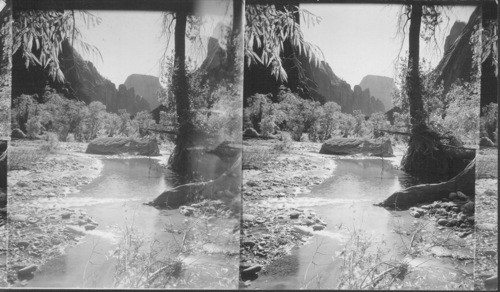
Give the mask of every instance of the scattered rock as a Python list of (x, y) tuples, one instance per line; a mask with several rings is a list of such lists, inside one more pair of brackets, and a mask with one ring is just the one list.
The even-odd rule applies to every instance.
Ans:
[(67, 226), (64, 228), (64, 232), (76, 235), (81, 236), (85, 235), (85, 232), (79, 228), (75, 226)]
[(469, 202), (465, 203), (462, 207), (462, 212), (466, 213), (464, 214), (468, 214), (470, 215), (474, 214), (474, 203), (472, 202)]
[(498, 276), (496, 275), (491, 277), (490, 277), (484, 280), (484, 285), (487, 290), (497, 290), (498, 288)]
[(495, 191), (490, 189), (487, 190), (483, 193), (487, 196), (496, 196), (499, 194)]
[(242, 270), (241, 273), (243, 275), (250, 275), (255, 274), (262, 270), (262, 266), (260, 265), (254, 265), (252, 266)]
[(491, 231), (495, 231), (497, 229), (497, 225), (492, 223), (479, 223), (476, 225), (477, 229)]
[(62, 219), (66, 219), (70, 218), (72, 214), (68, 212), (64, 212), (66, 213), (62, 213), (61, 216)]
[(84, 226), (85, 230), (93, 230), (97, 228), (97, 226), (92, 224), (88, 224)]
[(30, 243), (26, 241), (19, 241), (18, 243), (17, 241), (17, 246), (22, 248), (26, 248), (30, 246)]
[(256, 216), (249, 214), (243, 214), (242, 217), (243, 222), (253, 222), (255, 220)]
[(19, 278), (23, 278), (31, 276), (37, 269), (38, 267), (35, 265), (30, 265), (28, 266), (23, 268), (17, 271), (17, 274)]
[(252, 248), (254, 245), (255, 247), (255, 242), (248, 240), (244, 241), (242, 241), (241, 244), (243, 247), (247, 247)]
[(317, 223), (321, 225), (327, 226), (326, 225), (328, 224), (326, 223), (322, 220), (319, 218), (317, 218), (315, 219), (316, 223)]
[(258, 186), (258, 183), (255, 181), (248, 181), (246, 184), (251, 187), (255, 187)]
[(297, 232), (297, 233), (309, 236), (313, 235), (312, 234), (312, 232), (306, 227), (301, 226), (297, 225), (294, 225), (293, 227), (295, 232)]
[(179, 207), (179, 211), (182, 215), (186, 216), (190, 216), (194, 215), (194, 211), (197, 209), (191, 207), (185, 206), (181, 206)]
[(17, 186), (22, 187), (27, 187), (29, 186), (27, 182), (22, 181), (18, 181), (16, 184)]
[(463, 200), (465, 201), (469, 199), (469, 197), (460, 191), (456, 191), (458, 192), (456, 194), (458, 199)]
[(28, 221), (28, 218), (30, 218), (26, 215), (18, 214), (14, 214), (9, 216), (10, 220), (14, 222), (24, 222)]
[(440, 219), (436, 222), (440, 225), (445, 226), (448, 224), (448, 220), (443, 218), (441, 219)]
[(317, 231), (325, 229), (325, 226), (323, 225), (315, 225), (312, 227), (314, 231)]
[(296, 219), (300, 217), (298, 216), (302, 215), (298, 212), (294, 212), (296, 211), (292, 212), (289, 214), (291, 220), (292, 219)]
[(421, 217), (421, 214), (415, 211), (410, 211), (410, 215), (413, 217), (417, 218)]
[(440, 246), (435, 246), (430, 249), (431, 254), (432, 254), (438, 257), (450, 257), (453, 255), (452, 251), (444, 247)]

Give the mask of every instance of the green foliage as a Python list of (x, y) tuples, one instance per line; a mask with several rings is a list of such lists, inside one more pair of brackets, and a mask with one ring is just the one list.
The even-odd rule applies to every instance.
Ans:
[[(465, 143), (472, 145), (476, 145), (478, 141), (479, 98), (480, 100), (479, 88), (480, 84), (478, 76), (474, 70), (471, 77), (472, 81), (469, 83), (459, 80), (453, 84), (445, 94), (442, 83), (436, 81), (437, 76), (433, 71), (429, 63), (423, 60), (420, 66), (421, 91), (424, 104), (424, 109), (427, 113), (427, 125), (435, 131), (443, 135), (448, 136), (452, 134)], [(409, 110), (409, 101), (406, 88), (406, 77), (407, 72), (406, 61), (402, 60), (399, 70), (399, 74), (397, 82), (401, 90), (397, 91), (393, 93), (394, 105), (403, 111), (398, 114), (394, 113), (396, 122), (393, 126), (393, 130), (397, 131), (408, 132), (410, 127)], [(404, 140), (404, 137), (398, 137)]]
[[(216, 141), (228, 140), (236, 141), (241, 140), (242, 118), (241, 103), (236, 85), (225, 79), (212, 82), (207, 72), (195, 68), (193, 61), (188, 59), (186, 67), (186, 72), (188, 83), (188, 97), (190, 101), (190, 110), (189, 117), (196, 131), (204, 133)], [(158, 98), (161, 103), (167, 108), (167, 111), (160, 113), (160, 128), (174, 131), (178, 126), (174, 89), (171, 85), (169, 88), (160, 90)], [(173, 65), (170, 59), (166, 64), (164, 77), (167, 83), (172, 84), (171, 78), (174, 74), (176, 69)]]
[(272, 116), (274, 109), (273, 104), (269, 96), (262, 94), (255, 94), (248, 99), (248, 106), (244, 108), (243, 112), (245, 128), (253, 128), (257, 130), (257, 131), (261, 130), (260, 125), (262, 119), (266, 116)]
[(28, 170), (44, 159), (47, 154), (47, 152), (37, 150), (39, 149), (31, 148), (9, 147), (8, 150), (8, 170)]
[(107, 112), (104, 117), (104, 127), (105, 131), (109, 138), (110, 137), (114, 137), (119, 131), (120, 126), (121, 122), (120, 116), (119, 116), (115, 113), (111, 113)]
[(206, 92), (205, 98), (201, 95), (203, 102), (198, 102), (196, 107), (193, 106), (194, 125), (198, 130), (219, 141), (226, 140), (238, 141), (241, 140), (242, 118), (241, 103), (237, 95), (236, 89), (231, 85), (222, 83), (212, 90)]
[(119, 135), (126, 136), (128, 137), (134, 135), (137, 130), (129, 113), (124, 109), (120, 109), (119, 111), (118, 109), (118, 114), (120, 121), (119, 131)]
[(245, 127), (252, 127), (259, 131), (264, 137), (268, 137), (273, 134), (278, 130), (291, 133), (292, 140), (301, 141), (304, 134), (307, 134), (309, 141), (324, 141), (333, 137), (347, 137), (351, 136), (368, 137), (372, 137), (375, 129), (385, 129), (387, 126), (386, 116), (382, 113), (373, 114), (371, 118), (367, 120), (366, 116), (359, 111), (355, 111), (354, 115), (342, 113), (339, 105), (334, 102), (328, 102), (323, 105), (315, 101), (303, 99), (288, 90), (281, 90), (277, 98), (278, 102), (273, 103), (269, 96), (261, 94), (255, 94), (248, 99), (248, 105), (244, 110), (244, 115)]
[(89, 112), (87, 123), (88, 127), (88, 139), (92, 140), (96, 138), (104, 124), (104, 120), (106, 112), (106, 106), (98, 101), (94, 101), (89, 104), (88, 108)]
[(479, 141), (479, 113), (480, 96), (478, 88), (479, 84), (457, 84), (459, 83), (453, 85), (445, 98), (448, 102), (444, 115), (444, 119), (440, 121), (436, 121), (436, 123), (443, 126), (446, 130), (451, 132), (466, 144), (473, 145), (478, 145)]
[(44, 152), (56, 153), (59, 149), (59, 143), (58, 134), (56, 133), (51, 132), (47, 132), (44, 137), (46, 142), (40, 146), (41, 150), (46, 151)]
[[(33, 11), (19, 11), (14, 13), (14, 21), (12, 26), (13, 38), (13, 54), (20, 50), (25, 61), (26, 69), (30, 66), (39, 66), (47, 70), (49, 75), (55, 80), (62, 82), (64, 81), (64, 75), (61, 69), (59, 57), (62, 52), (62, 46), (63, 42), (68, 41), (78, 46), (80, 51), (98, 54), (99, 52), (96, 48), (82, 41), (81, 32), (75, 24), (75, 11), (59, 11), (31, 10)], [(92, 25), (96, 25), (100, 23), (100, 19), (85, 11), (79, 12), (86, 23)]]
[(286, 72), (283, 67), (283, 60), (282, 55), (285, 41), (289, 40), (294, 49), (294, 53), (291, 57), (295, 65), (301, 70), (301, 65), (296, 55), (304, 55), (318, 67), (322, 56), (321, 50), (316, 46), (306, 41), (305, 40), (299, 24), (295, 21), (302, 16), (303, 20), (306, 24), (316, 24), (320, 22), (321, 18), (314, 15), (307, 11), (296, 6), (289, 6), (282, 9), (278, 9), (273, 5), (266, 4), (264, 5), (247, 5), (245, 14), (246, 18), (245, 41), (245, 56), (247, 60), (247, 65), (255, 64), (259, 64), (271, 69), (271, 73), (278, 80), (286, 82), (288, 77)]
[[(431, 64), (424, 59), (419, 66), (420, 72), (420, 88), (424, 105), (424, 110), (428, 113), (427, 122), (428, 123), (440, 116), (443, 116), (449, 101), (444, 98), (444, 90), (442, 82), (438, 84), (436, 80), (437, 76), (432, 67)], [(407, 65), (408, 62), (406, 58), (402, 58), (398, 70), (399, 73), (396, 82), (400, 90), (393, 92), (393, 96), (394, 106), (400, 108), (403, 112), (403, 114), (409, 114), (409, 100), (407, 95), (407, 91), (406, 77), (409, 72)]]
[(293, 141), (291, 135), (287, 132), (281, 132), (280, 135), (279, 140), (280, 142), (275, 145), (274, 149), (278, 151), (285, 152), (287, 152), (291, 150)]
[(133, 120), (135, 126), (136, 125), (137, 127), (137, 131), (140, 131), (140, 129), (149, 129), (154, 127), (155, 123), (153, 119), (151, 114), (147, 111), (141, 111), (136, 114)]
[(26, 133), (27, 137), (28, 137), (32, 139), (37, 138), (42, 128), (42, 126), (40, 122), (40, 118), (37, 116), (33, 116), (29, 118), (27, 122), (26, 127), (27, 132)]
[(59, 141), (68, 141), (69, 135), (73, 141), (88, 141), (104, 135), (111, 137), (118, 135), (129, 137), (139, 135), (139, 128), (148, 129), (157, 127), (148, 111), (138, 112), (133, 119), (125, 110), (119, 110), (119, 114), (106, 112), (106, 106), (100, 102), (95, 101), (87, 105), (83, 101), (69, 100), (54, 92), (48, 92), (43, 97), (43, 103), (38, 103), (34, 96), (23, 95), (14, 99), (12, 113), (12, 124), (24, 130), (30, 138), (36, 138), (43, 132), (48, 132), (57, 133)]

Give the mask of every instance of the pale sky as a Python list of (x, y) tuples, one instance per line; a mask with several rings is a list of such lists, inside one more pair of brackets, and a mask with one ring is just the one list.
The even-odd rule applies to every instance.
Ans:
[[(159, 61), (167, 45), (167, 38), (162, 35), (162, 12), (142, 11), (89, 11), (94, 15), (101, 18), (101, 23), (93, 27), (86, 27), (82, 19), (78, 19), (77, 25), (81, 30), (86, 42), (98, 48), (102, 56), (102, 60), (98, 57), (82, 54), (84, 58), (91, 61), (96, 67), (100, 74), (113, 82), (117, 86), (123, 83), (130, 74), (144, 74), (158, 76), (160, 71)], [(202, 26), (201, 33), (203, 40), (203, 51), (198, 46), (187, 45), (187, 55), (197, 59), (199, 65), (204, 58), (206, 51), (207, 40), (213, 33), (218, 22), (227, 22), (228, 16), (222, 16), (231, 11), (226, 0), (221, 1), (212, 1), (212, 6), (216, 7), (216, 11), (205, 12), (205, 22)], [(170, 42), (168, 42), (169, 52), (173, 49), (174, 40), (172, 34)], [(214, 7), (199, 7), (206, 11)]]
[[(397, 35), (397, 16), (400, 10), (401, 5), (373, 4), (305, 4), (300, 6), (323, 19), (319, 25), (306, 27), (302, 21), (301, 26), (306, 40), (318, 46), (322, 49), (326, 60), (330, 65), (335, 74), (349, 83), (352, 87), (360, 83), (362, 78), (367, 75), (380, 75), (394, 78), (394, 62), (400, 49), (402, 38)], [(447, 13), (450, 19), (449, 23), (445, 18), (437, 32), (437, 36), (440, 53), (436, 52), (434, 45), (426, 45), (422, 39), (421, 43), (421, 58), (425, 58), (430, 61), (433, 66), (437, 65), (443, 53), (444, 41), (456, 19), (467, 22), (475, 7), (471, 6), (458, 6), (453, 8)], [(402, 58), (404, 56), (408, 46), (408, 39), (406, 35), (401, 53)]]
[[(319, 25), (308, 27), (302, 22), (302, 29), (307, 40), (321, 48), (327, 61), (336, 75), (345, 80), (352, 86), (358, 84), (364, 76), (369, 74), (394, 77), (394, 63), (402, 42), (401, 36), (396, 33), (399, 5), (371, 4), (305, 4), (300, 6), (323, 19)], [(159, 61), (167, 44), (166, 38), (161, 36), (161, 13), (144, 11), (90, 11), (95, 15), (101, 18), (102, 22), (94, 27), (86, 28), (80, 19), (77, 24), (83, 32), (85, 41), (97, 47), (102, 55), (102, 59), (84, 55), (85, 59), (92, 61), (100, 73), (118, 86), (131, 74), (144, 74), (158, 76), (160, 71)], [(434, 46), (428, 45), (421, 45), (421, 57), (429, 59), (434, 66), (442, 56), (444, 40), (456, 19), (467, 22), (474, 6), (453, 7), (448, 13), (450, 20), (445, 20), (438, 31), (440, 52), (436, 54)], [(201, 3), (210, 3), (211, 7), (200, 7), (206, 11), (211, 10), (201, 31), (204, 41), (203, 47), (206, 47), (206, 41), (213, 33), (218, 22), (229, 22), (231, 9), (228, 1), (220, 0), (219, 2), (205, 1)], [(199, 64), (203, 60), (205, 52), (188, 45), (188, 55), (197, 57)], [(401, 56), (406, 52), (408, 39), (405, 38)], [(169, 44), (169, 52), (173, 47), (173, 36)]]

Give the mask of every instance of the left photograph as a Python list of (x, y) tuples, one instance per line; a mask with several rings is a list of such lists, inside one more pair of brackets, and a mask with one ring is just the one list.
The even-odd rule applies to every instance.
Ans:
[(11, 57), (10, 50), (12, 41), (11, 26), (12, 21), (11, 14), (11, 2), (2, 0), (0, 3), (0, 287), (7, 287), (6, 279), (7, 271), (6, 265), (7, 261), (7, 252), (8, 238), (6, 222), (7, 218), (7, 148), (10, 135), (10, 118), (9, 114), (10, 110), (11, 68)]
[(105, 2), (34, 1), (18, 0), (12, 8), (12, 81), (10, 126), (12, 130), (8, 164), (8, 253), (6, 257), (6, 285), (13, 287), (48, 288), (194, 288), (233, 289), (238, 287), (242, 131), (243, 1), (218, 0), (204, 1), (150, 1), (142, 6), (132, 1), (120, 1), (117, 7)]

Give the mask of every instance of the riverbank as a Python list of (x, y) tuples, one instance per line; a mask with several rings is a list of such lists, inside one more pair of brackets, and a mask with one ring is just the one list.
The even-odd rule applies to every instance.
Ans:
[[(304, 142), (287, 142), (291, 145), (283, 145), (283, 141), (251, 139), (243, 141), (243, 177), (242, 194), (244, 210), (242, 220), (240, 279), (242, 288), (251, 285), (251, 281), (257, 279), (257, 273), (261, 271), (265, 274), (267, 266), (279, 259), (289, 255), (292, 248), (308, 242), (314, 233), (324, 229), (326, 225), (324, 218), (320, 218), (313, 209), (295, 208), (289, 204), (284, 204), (285, 200), (296, 198), (298, 194), (308, 193), (314, 187), (331, 177), (336, 166), (335, 160), (339, 158), (364, 159), (359, 156), (342, 156), (318, 154), (322, 143)], [(395, 148), (395, 157), (385, 159), (390, 161), (393, 165), (398, 166), (402, 158), (403, 148), (399, 146)], [(282, 151), (283, 148), (290, 148), (286, 151)]]
[[(394, 211), (372, 206), (376, 199), (381, 201), (410, 182), (405, 174), (397, 170), (405, 150), (403, 145), (394, 146), (395, 157), (382, 159), (364, 156), (319, 155), (320, 143), (291, 142), (289, 151), (276, 151), (283, 148), (279, 140), (245, 140), (244, 145), (243, 216), (241, 245), (240, 286), (250, 288), (311, 288), (313, 283), (318, 288), (335, 288), (339, 279), (319, 279), (338, 272), (341, 249), (353, 235), (353, 223), (361, 224), (358, 236), (375, 236), (383, 242), (373, 241), (369, 249), (378, 249), (386, 239), (394, 265), (409, 268), (407, 277), (394, 283), (390, 287), (414, 288), (422, 286), (431, 289), (438, 287), (461, 288), (472, 287), (473, 241), (471, 222), (466, 220), (461, 226), (443, 226), (437, 222), (445, 216), (451, 221), (461, 213), (454, 208), (466, 204), (459, 201), (455, 207), (451, 201), (436, 214), (432, 211), (423, 211), (415, 216), (414, 209), (405, 211)], [(440, 272), (435, 275), (428, 275), (429, 264), (421, 263), (432, 263)], [(362, 250), (352, 250), (352, 254), (360, 254)], [(249, 157), (245, 165), (245, 151)], [(377, 264), (369, 261), (368, 265)], [(449, 252), (455, 247), (457, 251)]]
[(85, 230), (91, 229), (98, 224), (82, 210), (57, 206), (66, 197), (79, 191), (78, 188), (89, 183), (94, 179), (98, 177), (102, 169), (102, 163), (96, 156), (85, 154), (86, 143), (76, 143), (60, 142), (56, 151), (52, 152), (40, 149), (47, 142), (43, 141), (11, 141), (9, 156), (9, 162), (15, 169), (8, 172), (8, 181), (9, 193), (8, 200), (9, 216), (9, 229), (8, 272), (7, 279), (10, 284), (21, 285), (25, 284), (35, 270), (49, 259), (61, 254), (67, 246), (77, 243), (79, 239), (85, 235)]
[(294, 197), (301, 193), (307, 192), (313, 186), (317, 185), (330, 176), (335, 166), (334, 159), (327, 155), (319, 154), (320, 143), (302, 143), (292, 142), (291, 149), (287, 152), (273, 150), (280, 142), (276, 140), (244, 140), (243, 145), (244, 158), (243, 167), (242, 197), (243, 207), (240, 255), (240, 270), (244, 286), (251, 284), (246, 280), (253, 280), (255, 273), (264, 268), (273, 261), (288, 254), (293, 247), (304, 243), (313, 234), (302, 226), (315, 225), (318, 229), (323, 225), (321, 218), (317, 218), (311, 210), (293, 209), (277, 206), (272, 206), (269, 202), (275, 199)]
[[(56, 151), (42, 151), (47, 146), (45, 141), (15, 141), (10, 149), (14, 152), (14, 170), (9, 173), (10, 201), (10, 227), (9, 282), (12, 286), (49, 287), (113, 287), (136, 288), (154, 287), (159, 288), (171, 287), (200, 288), (204, 287), (221, 288), (233, 288), (237, 286), (237, 270), (239, 259), (239, 221), (228, 206), (217, 200), (206, 200), (175, 210), (158, 210), (144, 204), (170, 187), (171, 173), (165, 169), (171, 149), (170, 144), (160, 145), (161, 156), (148, 158), (131, 155), (93, 155), (85, 153), (86, 143), (60, 143)], [(172, 268), (179, 267), (176, 278), (155, 277), (144, 282), (142, 278), (160, 268), (166, 262), (171, 262)], [(123, 254), (137, 254), (133, 257), (122, 257)], [(86, 269), (91, 257), (94, 264)], [(155, 254), (155, 261), (145, 260)], [(91, 242), (100, 242), (98, 248)], [(72, 263), (72, 267), (66, 267), (67, 263)], [(133, 242), (128, 236), (136, 238)]]

